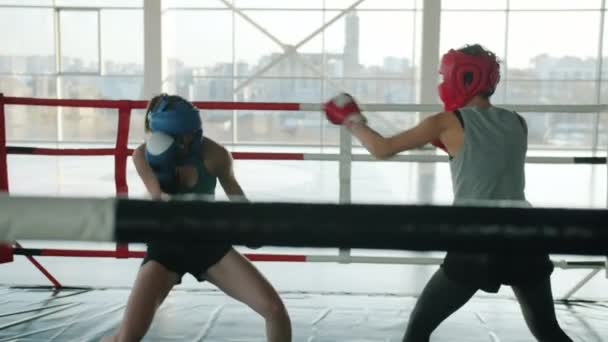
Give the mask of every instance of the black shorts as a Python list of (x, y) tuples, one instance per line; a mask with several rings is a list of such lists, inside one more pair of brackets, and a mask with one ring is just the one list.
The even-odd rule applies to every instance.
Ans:
[(448, 252), (446, 258), (441, 266), (449, 278), (455, 281), (478, 288), (484, 291), (494, 293), (498, 292), (501, 285), (505, 285), (520, 286), (537, 283), (550, 277), (554, 268), (548, 254), (524, 254), (492, 253), (472, 253)]
[(158, 262), (169, 270), (176, 273), (179, 278), (177, 284), (181, 283), (181, 279), (185, 273), (190, 273), (199, 281), (204, 281), (206, 271), (212, 266), (219, 262), (233, 247), (227, 244), (182, 244), (162, 242), (150, 242), (147, 246), (147, 252), (142, 265), (151, 260)]

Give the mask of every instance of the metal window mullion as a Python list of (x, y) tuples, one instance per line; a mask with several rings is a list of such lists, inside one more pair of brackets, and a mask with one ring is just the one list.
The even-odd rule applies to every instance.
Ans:
[[(605, 23), (605, 12), (604, 7), (606, 3), (606, 0), (602, 0), (601, 4), (602, 6), (600, 12), (600, 20), (598, 50), (598, 59), (596, 79), (596, 103), (601, 104), (602, 77), (603, 61), (603, 46)], [(598, 152), (599, 136), (600, 114), (599, 112), (595, 114), (594, 123), (594, 128), (592, 144), (592, 151), (594, 155)]]
[[(606, 184), (606, 205), (608, 208), (608, 128), (606, 128), (604, 133), (606, 136)], [(606, 275), (608, 279), (608, 257), (607, 259), (607, 263), (606, 264), (607, 266), (606, 271)], [(603, 115), (608, 115), (608, 111), (605, 111), (604, 110)]]
[(352, 137), (350, 132), (344, 126), (340, 126), (339, 131), (339, 203), (346, 204), (351, 203), (352, 199), (351, 189), (352, 187)]
[(61, 53), (62, 55), (61, 49), (60, 16), (60, 12), (57, 8), (53, 10), (54, 16), (54, 27), (55, 49), (55, 74), (59, 74), (62, 70)]
[[(601, 103), (602, 78), (603, 58), (603, 45), (605, 25), (606, 0), (602, 0), (601, 4), (600, 30), (598, 46), (598, 55), (597, 90), (596, 88), (597, 104)], [(608, 111), (605, 110), (596, 114), (594, 132), (593, 149), (594, 155), (597, 150), (599, 143), (599, 126), (601, 122), (601, 115), (607, 115)], [(608, 208), (608, 128), (604, 134), (607, 136), (606, 157), (607, 157), (606, 164), (606, 205)], [(608, 279), (608, 259), (607, 257), (606, 268), (606, 276)]]
[[(62, 86), (61, 82), (62, 64), (61, 33), (61, 18), (59, 9), (54, 9), (54, 20), (56, 59), (56, 71), (55, 75), (56, 79), (56, 98), (62, 98)], [(63, 133), (63, 107), (57, 107), (56, 123), (57, 127), (57, 137), (56, 135), (57, 142), (62, 142), (64, 138)]]
[[(425, 1), (422, 14), (422, 46), (421, 59), (420, 96), (419, 103), (437, 103), (437, 85), (440, 49), (442, 4), (441, 0), (436, 1)], [(436, 174), (436, 166), (432, 164), (419, 164), (417, 167), (418, 175), (420, 180), (417, 184), (417, 196), (424, 202), (431, 202), (433, 198)], [(418, 115), (420, 121), (429, 113), (421, 111)]]
[(423, 9), (422, 36), (422, 46), (421, 57), (420, 76), (421, 88), (419, 103), (436, 103), (437, 72), (439, 65), (439, 54), (441, 11), (441, 1), (425, 1)]
[[(327, 58), (325, 35), (326, 31), (324, 30), (321, 35), (321, 40), (322, 48), (321, 46), (322, 58), (322, 71), (327, 79), (327, 68), (326, 70)], [(324, 118), (322, 113), (320, 113), (319, 142), (319, 152), (321, 153), (324, 149), (325, 146), (324, 139), (326, 132), (326, 126), (324, 123)], [(320, 95), (320, 103), (327, 97), (326, 91), (327, 91), (324, 80), (321, 80), (320, 84), (321, 88)], [(322, 0), (322, 4), (323, 8), (321, 18), (323, 24), (326, 20), (326, 0)]]
[[(236, 79), (237, 79), (235, 62), (236, 64), (236, 14), (235, 10), (232, 10), (232, 72), (232, 90), (236, 89), (237, 84)], [(232, 143), (237, 145), (238, 141), (238, 116), (236, 110), (232, 110)], [(237, 100), (238, 92), (232, 91), (232, 99)], [(235, 7), (237, 1), (235, 0)], [(245, 91), (242, 92), (245, 94)]]
[(162, 66), (163, 68), (162, 57), (162, 16), (160, 0), (148, 0), (144, 2), (143, 15), (143, 34), (144, 70), (143, 74), (144, 80), (144, 97), (149, 98), (162, 92), (163, 83)]
[[(343, 126), (340, 126), (339, 131), (339, 203), (346, 204), (353, 202), (352, 201), (352, 136), (349, 130)], [(350, 7), (343, 10), (339, 16), (340, 17), (344, 16), (358, 5), (358, 2), (355, 6), (351, 5)], [(350, 255), (350, 251), (342, 249), (339, 252), (339, 256), (346, 257)], [(330, 26), (324, 21), (321, 29), (315, 32), (324, 33), (327, 26)]]
[[(418, 20), (419, 20), (418, 16), (421, 14), (419, 10), (414, 11), (412, 27), (413, 31), (413, 38), (411, 48), (412, 69), (411, 73), (412, 79), (412, 85), (410, 88), (409, 98), (411, 99), (415, 98), (417, 93), (416, 88), (416, 73), (418, 72), (416, 62), (417, 53), (418, 53), (417, 49), (417, 45), (418, 41), (417, 36), (419, 34), (418, 29)], [(418, 5), (416, 3), (416, 8)]]
[[(60, 10), (55, 8), (54, 9), (54, 20), (56, 59), (56, 68), (55, 72), (56, 78), (56, 98), (61, 98), (62, 89), (61, 84), (62, 61), (61, 42), (61, 31)], [(64, 141), (63, 126), (63, 107), (57, 107), (56, 115), (57, 135), (56, 139), (58, 144), (62, 143)], [(62, 179), (62, 169), (60, 163), (59, 158), (55, 158), (55, 165), (58, 173), (59, 179)], [(62, 182), (57, 182), (57, 192), (60, 192)], [(56, 0), (53, 0), (53, 7), (55, 7)]]
[(96, 9), (97, 15), (97, 27), (98, 33), (97, 31), (98, 59), (98, 63), (97, 68), (98, 72), (98, 76), (102, 76), (103, 72), (102, 53), (101, 38), (102, 40), (101, 33), (101, 9)]
[(508, 77), (508, 66), (509, 40), (510, 18), (510, 0), (505, 0), (507, 1), (506, 5), (505, 16), (505, 34), (504, 39), (505, 37), (504, 48), (504, 61), (502, 61), (504, 68), (505, 75), (504, 76), (505, 81), (503, 84), (503, 100), (505, 103), (508, 95), (509, 80)]

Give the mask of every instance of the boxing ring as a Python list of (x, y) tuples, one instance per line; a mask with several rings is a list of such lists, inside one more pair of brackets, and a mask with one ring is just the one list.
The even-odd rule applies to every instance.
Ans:
[[(0, 95), (0, 191), (9, 192), (7, 155), (84, 156), (111, 156), (114, 160), (114, 182), (117, 199), (0, 197), (0, 240), (13, 241), (9, 244), (0, 244), (0, 263), (12, 262), (15, 256), (24, 256), (47, 278), (55, 289), (64, 289), (68, 294), (89, 296), (96, 300), (95, 294), (71, 289), (36, 260), (37, 257), (94, 258), (130, 259), (143, 257), (145, 252), (128, 248), (130, 242), (144, 242), (151, 238), (180, 238), (201, 239), (200, 227), (221, 241), (230, 241), (236, 244), (291, 247), (334, 247), (340, 251), (335, 255), (308, 254), (246, 253), (247, 258), (255, 262), (414, 265), (440, 265), (442, 257), (396, 257), (351, 254), (351, 248), (426, 250), (462, 249), (471, 250), (502, 249), (506, 251), (530, 251), (543, 249), (549, 252), (564, 254), (605, 255), (608, 244), (608, 232), (604, 226), (608, 219), (607, 210), (488, 207), (481, 208), (485, 215), (476, 215), (478, 207), (399, 206), (399, 216), (395, 215), (395, 205), (347, 205), (268, 203), (235, 203), (192, 201), (154, 202), (128, 199), (127, 160), (133, 150), (129, 148), (129, 128), (132, 111), (146, 108), (147, 101), (45, 99), (6, 97)], [(39, 106), (115, 109), (119, 118), (114, 148), (44, 148), (6, 145), (5, 106)], [(232, 152), (233, 158), (239, 160), (288, 160), (333, 161), (339, 164), (339, 203), (350, 204), (352, 161), (373, 161), (370, 156), (353, 154), (350, 136), (341, 131), (339, 153)], [(210, 102), (192, 102), (199, 108), (205, 110), (319, 111), (321, 104)], [(590, 271), (560, 298), (567, 300), (592, 279), (603, 271), (608, 272), (608, 260), (552, 260), (557, 269), (582, 269)], [(115, 249), (91, 249), (28, 248), (17, 241), (31, 239), (55, 239), (116, 242)], [(584, 106), (510, 106), (520, 112), (606, 113), (608, 105)], [(553, 164), (607, 164), (606, 157), (529, 156), (526, 163)], [(364, 111), (432, 112), (440, 109), (434, 105), (370, 105), (361, 105)], [(425, 163), (447, 162), (447, 156), (415, 153), (395, 156), (391, 161)], [(386, 222), (381, 234), (365, 217), (383, 217)], [(72, 309), (71, 303), (51, 307), (51, 312)], [(309, 318), (316, 324), (322, 321), (328, 313)], [(190, 220), (167, 221), (176, 213)], [(54, 223), (47, 217), (59, 214), (64, 219)], [(293, 217), (303, 212), (302, 221), (294, 223)], [(202, 211), (216, 214), (212, 217), (195, 214)], [(37, 212), (41, 215), (24, 215), (23, 208), (29, 208), (28, 213)], [(175, 235), (162, 228), (159, 222), (164, 226), (171, 226)], [(118, 310), (118, 299), (109, 310)], [(143, 212), (156, 214), (144, 219)], [(335, 218), (331, 215), (337, 211), (344, 213)], [(11, 326), (0, 324), (0, 331)], [(105, 229), (89, 229), (104, 225)], [(404, 216), (410, 219), (400, 224)], [(313, 297), (312, 302), (324, 300)]]

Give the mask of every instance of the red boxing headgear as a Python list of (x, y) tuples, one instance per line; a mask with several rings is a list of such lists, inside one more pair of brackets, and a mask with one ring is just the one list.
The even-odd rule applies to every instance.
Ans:
[[(473, 97), (482, 93), (494, 90), (499, 80), (500, 76), (498, 62), (493, 54), (479, 55), (470, 55), (452, 49), (442, 57), (439, 73), (443, 75), (443, 81), (438, 87), (439, 95), (444, 104), (444, 110), (451, 111), (460, 108), (467, 104)], [(466, 73), (470, 73), (471, 79), (469, 83), (465, 85), (465, 77)]]

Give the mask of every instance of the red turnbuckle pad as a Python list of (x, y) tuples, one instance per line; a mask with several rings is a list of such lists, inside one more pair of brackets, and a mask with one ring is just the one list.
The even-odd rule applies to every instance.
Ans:
[(13, 248), (12, 244), (4, 242), (0, 242), (0, 264), (5, 263), (12, 262), (13, 260)]

